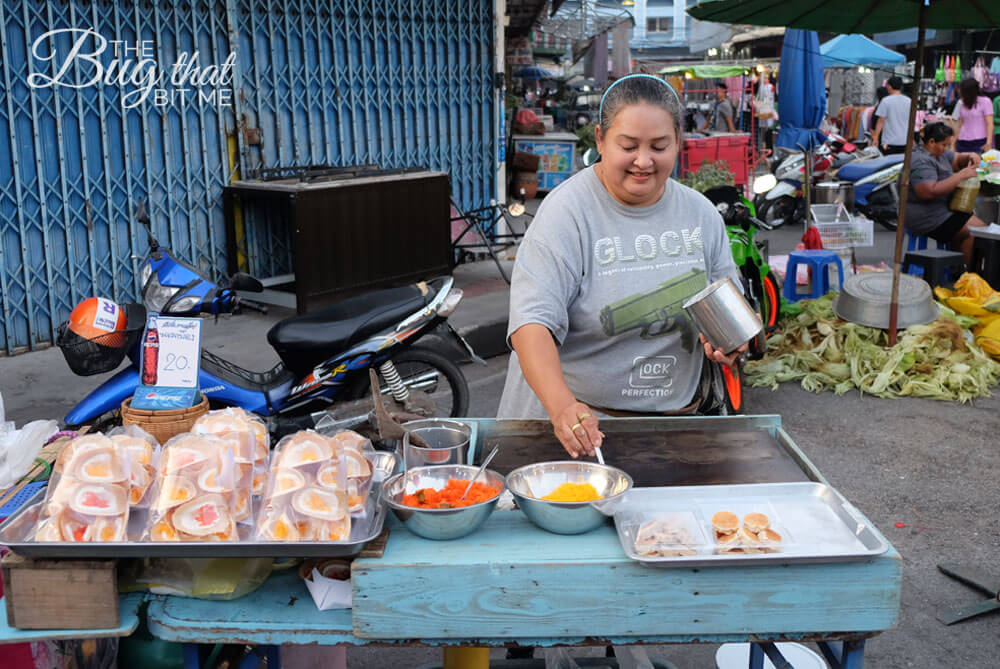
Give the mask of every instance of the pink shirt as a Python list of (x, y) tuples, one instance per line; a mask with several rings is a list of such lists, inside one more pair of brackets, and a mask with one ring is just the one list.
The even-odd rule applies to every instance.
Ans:
[(987, 137), (986, 117), (994, 115), (990, 99), (984, 96), (980, 96), (971, 110), (966, 108), (964, 103), (960, 100), (955, 107), (954, 118), (962, 121), (962, 126), (958, 136), (958, 140), (968, 140), (983, 139)]

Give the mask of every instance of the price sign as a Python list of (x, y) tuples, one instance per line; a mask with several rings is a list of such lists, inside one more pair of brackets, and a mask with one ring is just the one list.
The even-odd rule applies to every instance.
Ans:
[(185, 318), (165, 317), (157, 315), (149, 317), (143, 343), (142, 384), (148, 386), (187, 388), (197, 388), (198, 382), (200, 359), (202, 320), (195, 318)]

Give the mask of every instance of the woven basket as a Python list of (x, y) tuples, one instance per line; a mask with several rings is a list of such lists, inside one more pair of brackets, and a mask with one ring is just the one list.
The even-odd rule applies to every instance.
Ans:
[(136, 425), (152, 435), (161, 445), (166, 443), (172, 437), (189, 431), (198, 418), (208, 412), (209, 406), (207, 398), (202, 394), (202, 401), (193, 407), (182, 409), (160, 410), (134, 410), (130, 408), (131, 397), (122, 403), (121, 412), (123, 425)]

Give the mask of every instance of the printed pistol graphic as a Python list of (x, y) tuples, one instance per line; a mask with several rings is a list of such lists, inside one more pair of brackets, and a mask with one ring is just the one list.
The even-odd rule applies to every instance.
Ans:
[(680, 331), (682, 347), (687, 352), (693, 351), (697, 335), (695, 326), (681, 306), (687, 299), (707, 285), (705, 271), (700, 268), (695, 268), (674, 279), (664, 283), (649, 291), (633, 295), (603, 308), (600, 314), (601, 325), (606, 335), (610, 337), (637, 328), (642, 328), (641, 337), (645, 339), (666, 335)]

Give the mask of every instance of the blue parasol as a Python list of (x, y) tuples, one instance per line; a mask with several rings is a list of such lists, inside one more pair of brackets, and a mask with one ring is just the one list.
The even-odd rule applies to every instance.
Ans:
[(820, 47), (824, 67), (842, 67), (863, 66), (876, 67), (886, 65), (899, 65), (906, 59), (903, 55), (885, 47), (859, 34), (841, 34), (824, 43)]
[(825, 141), (825, 135), (818, 129), (823, 120), (826, 107), (826, 94), (818, 38), (814, 31), (789, 29), (785, 32), (780, 64), (778, 94), (778, 112), (780, 128), (776, 141), (777, 145), (794, 149), (811, 149)]

